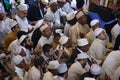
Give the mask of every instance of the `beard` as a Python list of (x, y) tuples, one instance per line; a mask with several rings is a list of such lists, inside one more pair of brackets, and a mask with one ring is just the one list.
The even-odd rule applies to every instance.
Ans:
[(30, 50), (33, 48), (33, 45), (29, 45), (27, 43), (25, 47)]
[(82, 66), (84, 69), (87, 63), (86, 62), (82, 64)]

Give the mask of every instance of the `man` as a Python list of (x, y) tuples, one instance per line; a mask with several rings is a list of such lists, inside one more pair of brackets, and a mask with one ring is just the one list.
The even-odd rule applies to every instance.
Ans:
[(52, 60), (54, 61), (50, 61), (47, 68), (48, 68), (48, 70), (45, 74), (44, 73), (43, 80), (54, 80), (54, 77), (58, 74), (58, 70), (57, 70), (60, 65), (60, 63), (56, 60)]
[(43, 53), (40, 55), (44, 58), (45, 62), (45, 69), (47, 67), (49, 62), (53, 60), (57, 60), (60, 61), (60, 59), (63, 53), (63, 50), (59, 50), (61, 49), (59, 47), (58, 54), (55, 54), (55, 52), (52, 47), (53, 46), (49, 44), (45, 44), (43, 47)]
[(84, 52), (86, 52), (90, 49), (89, 48), (88, 40), (85, 38), (81, 39), (78, 39), (77, 44), (77, 48), (75, 49), (70, 57), (69, 62), (70, 64), (74, 63), (75, 60), (78, 54), (80, 54)]
[(32, 27), (28, 22), (27, 17), (26, 19), (28, 7), (26, 4), (20, 4), (18, 7), (18, 12), (16, 16), (16, 20), (22, 31), (24, 31), (28, 33), (28, 34), (32, 32), (34, 28), (33, 29), (33, 25)]
[(115, 72), (118, 68), (120, 63), (119, 60), (120, 52), (118, 49), (117, 51), (113, 51), (110, 53), (109, 54), (106, 58), (102, 66), (102, 70), (101, 77), (102, 80), (109, 79), (114, 80), (113, 77), (113, 76)]
[(52, 32), (50, 28), (51, 27), (47, 25), (49, 24), (43, 24), (40, 28), (40, 30), (42, 34), (42, 35), (39, 40), (37, 44), (37, 46), (39, 46), (43, 47), (44, 44), (51, 44), (53, 39)]
[(26, 65), (23, 57), (19, 55), (13, 57), (13, 62), (15, 65), (15, 71), (20, 79), (23, 80), (24, 80), (24, 76), (25, 76), (24, 72), (23, 68), (24, 69)]
[(78, 54), (77, 57), (77, 61), (71, 65), (71, 66), (68, 71), (68, 76), (67, 80), (79, 80), (80, 76), (88, 70), (86, 70), (84, 69), (86, 65), (87, 61), (87, 59), (90, 57), (85, 53), (80, 53), (82, 54)]
[(69, 30), (77, 21), (77, 20), (74, 13), (70, 12), (72, 13), (68, 13), (66, 16), (67, 21), (64, 28), (64, 34), (67, 36), (69, 36)]
[(60, 28), (61, 27), (60, 16), (60, 14), (58, 10), (57, 12), (58, 8), (57, 1), (55, 0), (51, 0), (49, 3), (50, 8), (48, 8), (46, 14), (44, 15), (52, 16), (54, 18), (51, 20), (54, 24), (55, 28)]
[(57, 80), (66, 80), (67, 76), (68, 69), (66, 64), (64, 62), (62, 65), (61, 63), (59, 67), (58, 68), (58, 76), (54, 79)]
[[(93, 19), (90, 23), (91, 29), (89, 33), (87, 33), (85, 37), (88, 39), (90, 45), (91, 45), (95, 37), (94, 36), (94, 31), (96, 28), (100, 28), (99, 20), (97, 19)], [(109, 40), (109, 39), (108, 35), (106, 40), (105, 43), (105, 44), (107, 48), (112, 49), (113, 49), (113, 45), (112, 44)], [(104, 30), (106, 34), (107, 35), (107, 34), (105, 30)]]
[(70, 28), (69, 33), (70, 38), (72, 41), (73, 45), (76, 45), (78, 39), (80, 38), (84, 38), (85, 36), (90, 30), (89, 26), (87, 24), (87, 18), (85, 14), (81, 11), (80, 11), (76, 14), (77, 22), (77, 23)]
[(99, 77), (102, 71), (101, 66), (97, 64), (92, 64), (90, 68), (89, 72), (84, 73), (80, 78), (80, 80), (83, 80), (87, 77), (98, 79), (99, 79)]
[(107, 37), (106, 36), (104, 29), (100, 28), (96, 28), (94, 32), (95, 39), (94, 40), (90, 47), (88, 52), (89, 56), (90, 56), (94, 59), (97, 60), (98, 64), (102, 63), (105, 59), (107, 55), (107, 48), (105, 46), (105, 41)]
[(44, 59), (42, 57), (38, 57), (38, 56), (34, 58), (33, 62), (33, 66), (29, 69), (28, 74), (28, 80), (41, 80), (43, 76), (43, 70), (42, 69), (44, 65), (43, 66), (44, 62)]
[[(34, 2), (29, 6), (28, 13), (27, 17), (30, 22), (31, 20), (32, 25), (33, 23), (34, 25), (38, 20), (43, 19), (45, 12), (45, 8), (48, 4), (48, 0), (38, 0)], [(34, 23), (34, 22), (35, 22), (35, 23)]]
[(17, 39), (17, 35), (20, 30), (20, 28), (17, 23), (16, 21), (11, 21), (10, 25), (11, 29), (12, 33), (11, 31), (5, 38), (4, 45), (4, 50), (7, 50), (10, 43), (16, 39)]

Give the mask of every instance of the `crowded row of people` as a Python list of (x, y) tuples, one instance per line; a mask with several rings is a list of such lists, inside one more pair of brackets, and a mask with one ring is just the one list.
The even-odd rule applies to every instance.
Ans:
[[(119, 74), (120, 68), (119, 64), (120, 46), (120, 28), (119, 24), (120, 24), (119, 2), (118, 0), (115, 7), (108, 7), (100, 6), (99, 0), (88, 0), (88, 4), (84, 5), (79, 8), (70, 1), (64, 0), (42, 0), (36, 1), (30, 5), (24, 4), (24, 0), (19, 5), (15, 7), (15, 6), (10, 9), (11, 13), (5, 11), (5, 7), (1, 1), (0, 4), (0, 60), (0, 79), (5, 80), (119, 80), (120, 75)], [(91, 14), (97, 14), (98, 16), (93, 18)]]

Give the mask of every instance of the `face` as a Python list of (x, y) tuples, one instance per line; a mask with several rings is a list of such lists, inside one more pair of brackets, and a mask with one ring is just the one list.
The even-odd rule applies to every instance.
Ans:
[(59, 43), (60, 36), (56, 36), (58, 37), (54, 37), (54, 41), (57, 43)]
[(51, 36), (51, 30), (48, 26), (43, 32), (43, 35), (48, 38)]
[(84, 68), (87, 62), (87, 59), (82, 59), (82, 64), (83, 68)]
[(24, 68), (24, 67), (26, 64), (23, 58), (23, 62), (22, 60), (17, 66), (21, 67), (19, 68)]
[(28, 49), (31, 49), (33, 47), (33, 43), (29, 37), (27, 38), (26, 39), (26, 46), (24, 46)]
[(98, 36), (99, 39), (104, 40), (106, 39), (106, 36), (105, 31), (102, 31)]
[(55, 49), (51, 48), (48, 54), (49, 57), (52, 57), (54, 52), (54, 50)]
[(92, 27), (93, 31), (97, 28), (100, 28), (100, 24), (98, 23), (96, 24)]
[(20, 15), (23, 20), (27, 15), (27, 10), (23, 10), (25, 11), (20, 11), (20, 14), (22, 15)]
[(17, 24), (14, 29), (14, 31), (19, 32), (20, 30), (20, 28), (18, 24)]
[(54, 4), (50, 5), (51, 10), (54, 12), (56, 12), (58, 8), (57, 3), (52, 3)]
[(87, 23), (87, 18), (84, 14), (83, 16), (81, 16), (78, 20), (79, 23), (83, 25)]
[(80, 48), (83, 52), (87, 52), (89, 49), (90, 45), (89, 44), (81, 47)]

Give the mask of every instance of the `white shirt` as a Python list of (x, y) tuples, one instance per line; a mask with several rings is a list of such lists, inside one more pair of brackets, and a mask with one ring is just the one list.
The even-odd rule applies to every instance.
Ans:
[(8, 47), (8, 52), (9, 50), (12, 54), (16, 54), (17, 53), (17, 49), (15, 49), (19, 46), (20, 46), (18, 39), (17, 39), (13, 41), (12, 41)]
[(20, 67), (15, 66), (15, 71), (21, 80), (23, 80), (24, 76), (24, 73), (23, 69), (19, 68)]
[(47, 38), (43, 36), (42, 35), (37, 44), (39, 47), (39, 44), (42, 48), (44, 44), (51, 44), (53, 40), (53, 36), (51, 36), (48, 38)]
[(100, 63), (105, 59), (106, 55), (106, 50), (107, 50), (105, 46), (104, 41), (101, 40), (96, 38), (96, 40), (95, 38), (89, 49), (88, 54), (89, 56), (99, 61), (97, 62)]
[(41, 73), (40, 72), (34, 65), (32, 68), (31, 66), (31, 68), (28, 72), (28, 80), (40, 80)]
[(69, 13), (71, 12), (74, 13), (78, 11), (74, 11), (71, 6), (69, 2), (66, 2), (62, 8), (66, 13)]
[(119, 33), (120, 35), (120, 25), (117, 23), (111, 30), (112, 38), (112, 42), (114, 46), (115, 42), (115, 41), (118, 35)]
[(53, 20), (52, 20), (54, 24), (56, 27), (60, 27), (61, 23), (60, 22), (60, 15), (59, 11), (57, 11), (54, 13), (52, 12), (50, 8), (48, 8), (47, 11), (46, 15), (49, 15), (53, 17)]
[(120, 76), (120, 65), (116, 70), (113, 77), (113, 80), (119, 80)]
[(32, 29), (32, 27), (28, 22), (27, 18), (26, 17), (23, 19), (22, 19), (18, 16), (16, 14), (16, 19), (19, 25), (21, 30), (27, 32), (28, 32), (28, 29)]
[(120, 51), (112, 51), (107, 57), (104, 62), (102, 66), (102, 70), (103, 70), (102, 74), (105, 73), (111, 78), (111, 80), (113, 79), (113, 75), (115, 71), (120, 65)]

